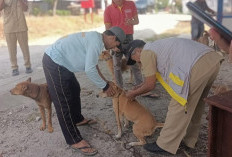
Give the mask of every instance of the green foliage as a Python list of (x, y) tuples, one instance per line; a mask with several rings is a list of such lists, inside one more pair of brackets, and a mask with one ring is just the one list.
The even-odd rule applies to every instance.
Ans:
[(41, 10), (38, 8), (33, 8), (32, 14), (35, 16), (37, 16), (41, 14)]
[(176, 6), (178, 11), (181, 12), (182, 12), (182, 0), (176, 0)]
[(165, 9), (168, 5), (169, 0), (157, 0), (156, 3), (156, 9), (157, 11)]
[[(56, 15), (63, 16), (67, 16), (71, 15), (71, 11), (67, 10), (56, 10)], [(47, 14), (52, 16), (53, 15), (53, 11), (51, 10), (50, 10), (47, 12), (49, 13)]]
[(43, 1), (47, 2), (52, 5), (54, 2), (54, 0), (45, 0)]

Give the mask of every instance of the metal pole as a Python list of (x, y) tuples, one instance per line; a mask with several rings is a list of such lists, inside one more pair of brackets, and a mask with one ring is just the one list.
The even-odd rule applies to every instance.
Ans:
[(223, 13), (223, 1), (225, 0), (218, 0), (218, 4), (217, 15), (217, 21), (221, 23), (222, 23)]

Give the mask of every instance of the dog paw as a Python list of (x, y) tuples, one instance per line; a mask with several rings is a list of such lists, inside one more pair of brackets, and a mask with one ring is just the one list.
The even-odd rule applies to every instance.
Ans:
[(136, 146), (143, 145), (145, 143), (139, 142), (132, 142), (127, 145), (132, 146)]
[(42, 125), (40, 128), (41, 131), (44, 131), (46, 128), (46, 126)]
[(146, 144), (146, 142), (144, 141), (141, 141), (137, 142), (131, 142), (127, 145), (132, 146), (140, 146)]
[(48, 127), (48, 132), (51, 133), (54, 131), (53, 127)]

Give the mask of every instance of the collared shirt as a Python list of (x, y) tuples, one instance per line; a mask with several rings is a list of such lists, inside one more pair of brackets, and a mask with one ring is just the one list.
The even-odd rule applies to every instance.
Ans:
[(72, 34), (62, 38), (55, 42), (55, 43), (45, 50), (45, 52), (53, 61), (59, 65), (64, 67), (70, 71), (73, 72), (85, 72), (89, 79), (95, 83), (98, 87), (103, 89), (106, 85), (106, 83), (100, 76), (96, 67), (98, 63), (98, 59), (101, 52), (103, 51), (104, 47), (103, 39), (101, 34), (97, 32), (93, 31), (94, 32), (83, 32)]
[(25, 16), (20, 2), (18, 1), (20, 0), (4, 0), (4, 32), (7, 33), (11, 33), (18, 32), (27, 31), (28, 29), (26, 22)]
[(121, 8), (117, 6), (117, 5), (113, 3), (107, 7), (104, 13), (104, 23), (110, 23), (112, 27), (113, 26), (117, 26), (121, 28), (122, 28), (126, 35), (127, 34), (134, 34), (133, 25), (126, 25), (125, 23), (126, 19), (130, 19), (136, 16), (137, 16), (137, 10), (135, 5), (133, 1), (124, 1), (122, 6)]

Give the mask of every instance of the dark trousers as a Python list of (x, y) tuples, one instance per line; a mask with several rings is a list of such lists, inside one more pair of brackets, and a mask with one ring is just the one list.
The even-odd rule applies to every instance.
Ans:
[(84, 118), (81, 113), (80, 87), (79, 83), (76, 78), (74, 74), (65, 68), (59, 65), (52, 61), (50, 57), (46, 54), (44, 54), (42, 62), (43, 62), (43, 67), (46, 79), (48, 86), (50, 96), (55, 107), (58, 119), (64, 136), (67, 143), (67, 144), (71, 145), (79, 142), (83, 139), (82, 138), (79, 131), (76, 126), (77, 123), (82, 121), (85, 119)]

